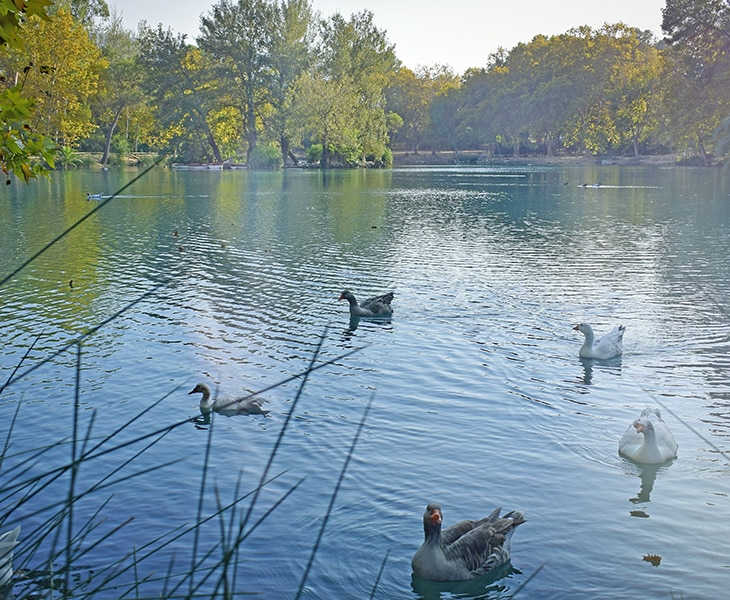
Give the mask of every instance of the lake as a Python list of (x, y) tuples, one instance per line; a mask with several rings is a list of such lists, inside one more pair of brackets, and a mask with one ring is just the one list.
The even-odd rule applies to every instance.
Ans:
[[(0, 380), (10, 382), (0, 396), (5, 445), (0, 502), (0, 531), (22, 525), (14, 566), (34, 583), (15, 587), (27, 595), (46, 578), (49, 563), (72, 566), (74, 595), (115, 598), (172, 593), (209, 596), (226, 588), (270, 598), (346, 598), (718, 598), (728, 585), (730, 505), (730, 180), (717, 170), (604, 166), (515, 166), (511, 167), (436, 167), (318, 172), (176, 171), (157, 167), (139, 178), (139, 170), (59, 172), (51, 180), (8, 186), (0, 203), (0, 279), (13, 271), (95, 207), (98, 211), (2, 284)], [(433, 500), (443, 506), (445, 525), (487, 515), (494, 507), (523, 510), (527, 519), (512, 538), (512, 572), (497, 581), (436, 585), (412, 580), (409, 560), (423, 540), (422, 511)], [(659, 407), (679, 445), (678, 458), (657, 467), (640, 466), (618, 455), (618, 439), (646, 406)], [(200, 381), (224, 397), (262, 390), (270, 415), (200, 418), (192, 387)], [(600, 334), (621, 323), (626, 326), (623, 357), (608, 362), (578, 359), (582, 336), (571, 327), (585, 320)], [(340, 292), (347, 287), (360, 299), (394, 291), (392, 320), (351, 322)], [(73, 488), (73, 512), (52, 520)], [(244, 536), (236, 553), (226, 555), (239, 528)], [(121, 189), (111, 201), (87, 200), (87, 191), (108, 196)], [(76, 470), (62, 470), (83, 452), (88, 455)], [(71, 524), (73, 552), (63, 550)], [(227, 556), (236, 566), (215, 567)]]

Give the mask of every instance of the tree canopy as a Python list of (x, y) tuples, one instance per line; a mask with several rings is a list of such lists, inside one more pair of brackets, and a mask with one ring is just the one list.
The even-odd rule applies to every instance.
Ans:
[[(0, 84), (3, 84), (0, 93), (0, 167), (6, 176), (12, 173), (26, 181), (48, 172), (46, 165), (53, 167), (54, 144), (31, 126), (31, 121), (35, 117), (36, 99), (32, 95), (24, 94), (24, 84), (33, 67), (31, 63), (25, 63), (20, 70), (14, 71), (0, 67)], [(17, 2), (13, 0), (0, 0), (0, 46), (4, 46), (8, 51), (18, 51), (23, 47), (24, 30), (23, 26), (30, 18), (49, 19), (46, 10), (51, 4), (51, 0), (28, 0), (24, 2)], [(47, 164), (31, 162), (33, 156), (39, 157)], [(9, 177), (5, 183), (11, 183)]]
[[(154, 28), (142, 22), (136, 32), (126, 30), (104, 0), (28, 0), (18, 9), (16, 0), (0, 0), (0, 66), (2, 73), (3, 170), (29, 179), (53, 161), (53, 145), (99, 151), (105, 164), (111, 154), (140, 150), (164, 152), (181, 162), (234, 162), (273, 167), (306, 159), (327, 165), (388, 164), (393, 149), (415, 152), (452, 152), (458, 160), (465, 149), (490, 154), (556, 153), (637, 156), (658, 151), (697, 155), (707, 164), (728, 149), (730, 105), (730, 6), (726, 0), (667, 0), (662, 13), (663, 40), (624, 23), (608, 24), (597, 30), (584, 25), (554, 36), (537, 36), (510, 49), (500, 48), (486, 62), (457, 75), (446, 65), (405, 67), (371, 11), (325, 16), (315, 12), (309, 0), (220, 0), (201, 16), (199, 34), (194, 41), (161, 25)], [(46, 159), (33, 164), (32, 154)]]

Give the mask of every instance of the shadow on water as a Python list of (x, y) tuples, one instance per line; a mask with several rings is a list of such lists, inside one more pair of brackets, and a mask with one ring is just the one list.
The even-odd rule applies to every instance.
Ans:
[(482, 577), (473, 580), (452, 582), (435, 582), (424, 579), (412, 574), (411, 584), (412, 590), (416, 593), (419, 600), (438, 600), (442, 598), (467, 598), (475, 600), (486, 600), (503, 597), (505, 592), (509, 592), (509, 587), (505, 582), (499, 583), (500, 580), (513, 574), (521, 575), (521, 572), (513, 567), (510, 561), (497, 569)]

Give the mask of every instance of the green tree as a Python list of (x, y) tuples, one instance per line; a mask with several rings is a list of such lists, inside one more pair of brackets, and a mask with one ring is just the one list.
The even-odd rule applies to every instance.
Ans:
[[(5, 66), (10, 73), (28, 72), (22, 91), (24, 97), (35, 99), (36, 105), (34, 119), (34, 124), (39, 131), (61, 145), (73, 145), (80, 139), (90, 134), (96, 127), (91, 117), (90, 105), (98, 91), (99, 78), (107, 64), (84, 27), (76, 23), (69, 12), (63, 9), (47, 20), (34, 16), (29, 18), (24, 27), (23, 49), (10, 49)], [(26, 64), (35, 66), (26, 71)]]
[(572, 57), (569, 51), (571, 40), (566, 36), (546, 37), (538, 34), (530, 43), (518, 45), (510, 54), (507, 63), (513, 83), (521, 92), (517, 100), (521, 116), (521, 129), (530, 132), (530, 136), (545, 145), (547, 155), (552, 156), (555, 142), (565, 133), (565, 125), (576, 107), (576, 71), (571, 60), (566, 57)]
[(427, 135), (427, 139), (433, 153), (444, 148), (450, 148), (453, 152), (457, 160), (461, 146), (460, 140), (462, 136), (464, 120), (464, 99), (460, 80), (447, 65), (436, 65), (430, 68), (425, 67), (420, 70), (421, 74), (428, 80), (431, 97), (429, 104), (429, 125)]
[(620, 137), (611, 118), (611, 112), (607, 86), (613, 67), (613, 57), (604, 34), (587, 26), (572, 29), (559, 39), (565, 54), (565, 65), (572, 70), (570, 78), (573, 88), (574, 100), (565, 126), (566, 142), (580, 152), (595, 154), (603, 152), (611, 145), (619, 142)]
[(730, 50), (730, 4), (725, 0), (666, 0), (665, 7), (662, 11), (662, 29), (671, 45), (680, 47), (683, 52), (693, 57), (696, 64), (710, 76), (720, 65), (727, 66)]
[(304, 132), (302, 137), (308, 137), (311, 141), (321, 144), (322, 150), (320, 165), (325, 168), (331, 165), (333, 149), (343, 155), (346, 162), (352, 149), (357, 149), (358, 139), (356, 125), (359, 96), (351, 82), (345, 78), (341, 80), (325, 77), (315, 71), (303, 74), (298, 80), (294, 93), (295, 101), (293, 107), (297, 120)]
[(639, 157), (641, 143), (656, 126), (659, 118), (658, 109), (661, 96), (660, 80), (663, 70), (663, 57), (653, 43), (653, 37), (650, 32), (642, 32), (634, 28), (628, 28), (620, 24), (614, 27), (610, 36), (619, 46), (609, 80), (607, 91), (610, 95), (614, 113), (614, 120), (620, 133), (631, 143), (634, 157)]
[(315, 33), (313, 29), (314, 21), (311, 6), (307, 0), (286, 0), (274, 6), (274, 19), (270, 55), (272, 73), (269, 89), (269, 100), (272, 109), (270, 118), (264, 120), (272, 138), (279, 142), (284, 165), (289, 156), (296, 164), (296, 158), (290, 150), (293, 138), (297, 137), (292, 97), (297, 79), (305, 72), (311, 62), (311, 50)]
[(485, 148), (490, 152), (494, 150), (494, 145), (499, 135), (493, 115), (492, 109), (496, 89), (495, 80), (498, 75), (496, 71), (491, 71), (486, 68), (474, 68), (466, 71), (461, 79), (461, 106), (460, 110), (462, 125), (465, 130), (470, 132), (471, 146), (478, 148)]
[[(29, 179), (48, 174), (46, 164), (52, 169), (55, 145), (32, 126), (36, 106), (35, 99), (22, 93), (31, 65), (26, 64), (20, 73), (14, 73), (4, 64), (0, 69), (0, 167), (5, 175), (13, 174), (21, 178), (27, 183)], [(27, 18), (34, 16), (40, 19), (49, 19), (46, 10), (51, 4), (51, 0), (28, 0), (20, 4), (12, 0), (0, 0), (0, 43), (6, 55), (9, 50), (18, 50), (22, 47), (24, 35), (23, 24)], [(34, 156), (40, 157), (45, 163), (31, 161)], [(6, 183), (12, 182), (8, 177)]]
[(175, 34), (169, 29), (165, 30), (159, 25), (155, 30), (143, 23), (138, 34), (139, 46), (137, 61), (144, 75), (142, 87), (155, 104), (157, 118), (162, 128), (158, 143), (167, 147), (182, 160), (187, 162), (204, 160), (222, 162), (223, 158), (213, 129), (217, 114), (222, 110), (218, 101), (218, 90), (208, 60), (199, 49), (189, 45), (184, 34)]
[(707, 147), (713, 133), (730, 111), (730, 6), (725, 0), (667, 0), (663, 15), (662, 27), (671, 48), (665, 52), (673, 69), (665, 79), (665, 110), (669, 118), (671, 135), (682, 142), (697, 148), (707, 166), (711, 161)]
[(35, 16), (41, 19), (48, 19), (47, 9), (53, 4), (52, 0), (27, 0), (20, 2), (16, 0), (0, 0), (0, 45), (14, 48), (18, 48), (22, 47), (23, 33), (23, 25), (27, 18)]
[(201, 17), (201, 33), (197, 40), (199, 47), (213, 58), (219, 88), (226, 91), (230, 98), (230, 105), (239, 111), (246, 143), (247, 164), (257, 143), (261, 116), (268, 107), (271, 76), (272, 72), (271, 51), (273, 40), (272, 25), (277, 22), (274, 6), (265, 0), (220, 0), (207, 16)]
[(396, 113), (402, 118), (403, 122), (396, 138), (398, 143), (406, 144), (411, 151), (417, 153), (424, 144), (433, 143), (434, 139), (431, 118), (431, 106), (438, 95), (448, 93), (449, 88), (458, 87), (458, 79), (448, 67), (443, 65), (435, 65), (431, 67), (421, 66), (415, 72), (402, 66), (391, 75), (384, 91), (387, 109)]
[(124, 28), (120, 16), (114, 14), (108, 22), (96, 31), (96, 42), (108, 63), (108, 67), (102, 75), (99, 99), (96, 103), (96, 119), (104, 133), (104, 145), (101, 163), (106, 164), (108, 160), (111, 144), (121, 117), (126, 112), (129, 120), (134, 110), (143, 106), (146, 98), (142, 88), (143, 75), (137, 60), (138, 44), (132, 32)]
[(357, 109), (354, 116), (354, 123), (347, 127), (354, 130), (357, 142), (356, 152), (363, 160), (366, 156), (381, 157), (388, 145), (388, 123), (385, 102), (384, 90), (392, 73), (399, 65), (393, 45), (388, 42), (385, 32), (375, 26), (372, 13), (366, 10), (351, 16), (347, 21), (339, 14), (335, 14), (328, 19), (320, 22), (320, 46), (317, 52), (319, 59), (318, 70), (324, 78), (336, 81), (345, 88), (353, 90), (357, 97)]
[(71, 13), (75, 21), (88, 27), (93, 25), (95, 18), (106, 19), (110, 17), (110, 12), (108, 4), (105, 0), (55, 0), (55, 4), (56, 10), (64, 9)]

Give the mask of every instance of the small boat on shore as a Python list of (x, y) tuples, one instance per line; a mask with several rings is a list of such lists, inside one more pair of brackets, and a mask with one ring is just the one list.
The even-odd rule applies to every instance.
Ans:
[(172, 169), (177, 170), (223, 170), (223, 163), (173, 163), (171, 166)]

